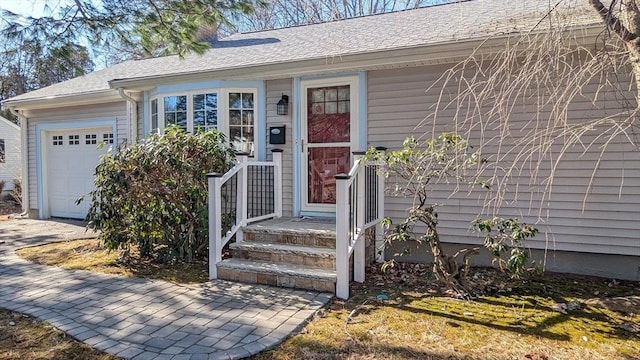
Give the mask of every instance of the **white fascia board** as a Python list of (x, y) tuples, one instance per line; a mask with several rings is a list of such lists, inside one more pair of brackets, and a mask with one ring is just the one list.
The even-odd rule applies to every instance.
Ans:
[(11, 100), (3, 102), (3, 106), (15, 109), (16, 110), (30, 110), (56, 108), (62, 107), (86, 105), (90, 104), (114, 102), (123, 100), (119, 95), (117, 90), (111, 89), (106, 89), (92, 92), (64, 95), (40, 97), (20, 100)]

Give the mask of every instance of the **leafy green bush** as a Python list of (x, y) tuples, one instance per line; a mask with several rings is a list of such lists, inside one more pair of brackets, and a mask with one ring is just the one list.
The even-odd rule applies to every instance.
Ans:
[(90, 193), (92, 202), (87, 217), (89, 228), (101, 230), (100, 236), (107, 248), (130, 250), (132, 245), (137, 245), (140, 255), (162, 261), (177, 259), (188, 261), (205, 257), (208, 244), (208, 221), (207, 200), (208, 194), (206, 172), (226, 172), (232, 164), (233, 154), (222, 134), (214, 130), (189, 134), (177, 127), (170, 127), (161, 135), (153, 135), (138, 144), (122, 144), (110, 155), (104, 155), (96, 168), (95, 191)]
[[(528, 267), (529, 251), (523, 248), (523, 243), (527, 238), (532, 238), (538, 233), (538, 229), (534, 227), (520, 222), (516, 219), (506, 219), (499, 217), (495, 217), (491, 219), (478, 219), (473, 224), (475, 229), (480, 233), (484, 234), (484, 245), (491, 252), (494, 257), (494, 263), (498, 263), (499, 269), (506, 269), (512, 277), (517, 278), (521, 277)], [(505, 261), (504, 256), (508, 256)]]

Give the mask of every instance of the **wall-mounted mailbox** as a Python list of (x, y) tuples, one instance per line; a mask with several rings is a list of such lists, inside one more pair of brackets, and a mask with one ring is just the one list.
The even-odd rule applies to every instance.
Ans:
[(284, 125), (282, 126), (273, 126), (269, 128), (269, 143), (272, 144), (285, 144), (286, 134), (286, 126)]

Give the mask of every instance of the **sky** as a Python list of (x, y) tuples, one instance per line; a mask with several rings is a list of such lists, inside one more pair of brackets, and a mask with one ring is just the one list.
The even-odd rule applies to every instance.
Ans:
[(51, 0), (47, 1), (43, 0), (0, 0), (0, 9), (8, 10), (22, 15), (29, 16), (39, 17), (45, 14), (45, 7), (48, 1), (48, 6), (54, 9), (62, 4), (68, 2), (68, 0)]

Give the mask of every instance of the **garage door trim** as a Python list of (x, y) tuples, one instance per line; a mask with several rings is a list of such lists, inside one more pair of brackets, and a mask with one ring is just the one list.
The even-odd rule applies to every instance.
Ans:
[[(111, 127), (114, 138), (114, 144), (118, 143), (115, 120), (107, 120), (103, 121), (94, 121), (61, 123), (43, 124), (37, 124), (35, 133), (36, 137), (36, 174), (37, 192), (38, 214), (39, 218), (45, 219), (50, 217), (49, 210), (47, 204), (47, 199), (45, 198), (47, 182), (44, 178), (43, 169), (47, 160), (46, 149), (47, 144), (42, 141), (46, 139), (46, 132), (51, 131), (80, 130), (88, 130), (96, 128), (100, 128)], [(24, 191), (28, 189), (28, 186), (23, 186)]]

